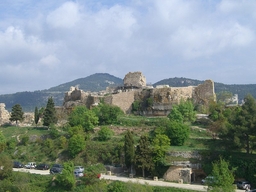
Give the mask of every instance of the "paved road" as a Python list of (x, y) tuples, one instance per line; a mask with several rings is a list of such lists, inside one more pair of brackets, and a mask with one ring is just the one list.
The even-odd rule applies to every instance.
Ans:
[[(135, 178), (131, 178), (115, 176), (106, 175), (102, 174), (101, 177), (101, 179), (112, 180), (117, 180), (125, 182), (129, 182), (128, 181), (142, 184), (146, 184), (154, 186), (160, 186), (171, 187), (187, 189), (197, 191), (207, 191), (207, 186), (202, 185), (198, 184), (182, 184), (169, 182), (161, 181), (148, 180)], [(13, 167), (13, 171), (29, 172), (31, 173), (45, 175), (50, 175), (49, 170), (42, 170), (28, 169), (20, 168), (22, 169), (14, 168)], [(236, 192), (243, 192), (246, 190), (236, 190)]]
[(193, 190), (198, 191), (207, 191), (206, 186), (193, 184), (183, 184), (175, 183), (160, 181), (149, 180), (133, 178), (121, 177), (117, 176), (101, 175), (101, 179), (113, 180), (117, 180), (125, 182), (131, 181), (132, 182), (143, 184), (146, 184), (156, 186), (166, 186), (180, 188)]
[[(146, 184), (154, 186), (160, 186), (171, 187), (187, 189), (197, 191), (207, 191), (207, 186), (202, 185), (198, 184), (182, 184), (169, 182), (161, 181), (148, 180), (135, 178), (131, 178), (115, 176), (105, 175), (101, 175), (101, 179), (113, 180), (117, 180), (125, 182), (131, 181), (132, 182), (143, 184)], [(237, 189), (236, 192), (243, 192), (246, 190), (241, 190)]]
[(47, 175), (51, 174), (49, 172), (49, 170), (40, 170), (32, 169), (18, 168), (13, 168), (13, 171), (28, 172), (36, 174)]

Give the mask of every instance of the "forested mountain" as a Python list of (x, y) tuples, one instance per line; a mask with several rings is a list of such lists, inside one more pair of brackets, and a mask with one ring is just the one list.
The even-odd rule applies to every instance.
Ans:
[(7, 111), (11, 111), (12, 106), (18, 103), (22, 106), (23, 110), (27, 112), (33, 112), (36, 106), (40, 108), (41, 107), (45, 107), (47, 103), (48, 97), (53, 97), (56, 106), (62, 106), (64, 98), (66, 92), (69, 91), (71, 86), (76, 86), (80, 89), (86, 91), (96, 92), (104, 90), (108, 87), (114, 87), (119, 86), (124, 84), (122, 79), (106, 73), (97, 73), (84, 78), (80, 78), (70, 82), (65, 83), (49, 89), (39, 91), (29, 92), (19, 92), (14, 94), (10, 94), (0, 95), (0, 103), (5, 103)]
[[(45, 90), (30, 92), (19, 92), (14, 94), (10, 94), (0, 95), (0, 103), (5, 103), (7, 110), (11, 111), (12, 106), (16, 104), (20, 104), (25, 112), (33, 112), (36, 106), (39, 107), (45, 107), (49, 97), (53, 97), (56, 106), (62, 106), (65, 92), (69, 91), (71, 86), (78, 86), (80, 90), (95, 92), (104, 90), (108, 87), (116, 87), (124, 84), (122, 79), (106, 73), (97, 73), (84, 78), (80, 78), (70, 82), (64, 83), (55, 87), (50, 88)], [(240, 85), (228, 85), (221, 83), (215, 83), (215, 92), (218, 93), (222, 91), (226, 91), (231, 92), (234, 94), (238, 94), (239, 100), (242, 100), (246, 94), (250, 93), (256, 99), (256, 84)], [(196, 86), (203, 83), (204, 81), (176, 77), (162, 80), (153, 84), (154, 88), (157, 85), (168, 85), (172, 87), (177, 87)]]

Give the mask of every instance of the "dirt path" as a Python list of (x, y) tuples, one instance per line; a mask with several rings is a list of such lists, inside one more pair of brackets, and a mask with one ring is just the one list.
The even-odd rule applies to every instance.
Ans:
[[(20, 134), (16, 136), (17, 141), (20, 142), (20, 136), (23, 135), (23, 134)], [(26, 129), (26, 132), (24, 134), (27, 134), (28, 131)]]

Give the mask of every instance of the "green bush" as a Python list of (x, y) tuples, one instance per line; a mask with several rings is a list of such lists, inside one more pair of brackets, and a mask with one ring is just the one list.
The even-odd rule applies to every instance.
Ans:
[(22, 136), (21, 140), (21, 144), (25, 146), (27, 146), (29, 142), (29, 136), (27, 135), (23, 136)]
[(114, 135), (114, 131), (109, 128), (109, 127), (104, 126), (102, 127), (101, 128), (98, 133), (98, 137), (99, 141), (106, 141), (110, 139), (112, 139), (110, 138)]

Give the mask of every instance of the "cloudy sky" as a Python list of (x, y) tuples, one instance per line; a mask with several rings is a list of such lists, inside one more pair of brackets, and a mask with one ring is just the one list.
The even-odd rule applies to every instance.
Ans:
[(107, 73), (122, 78), (129, 72), (141, 71), (145, 76), (148, 83), (154, 83), (163, 79), (175, 77), (183, 77), (201, 80), (211, 79), (216, 82), (228, 84), (256, 84), (256, 1), (242, 0), (99, 0), (76, 0), (72, 1), (60, 0), (9, 0), (0, 2), (0, 94), (5, 94), (23, 91), (31, 91), (45, 89), (80, 78), (86, 77), (95, 73)]

